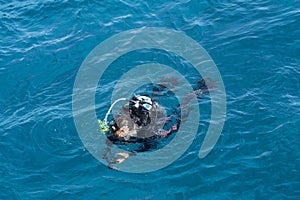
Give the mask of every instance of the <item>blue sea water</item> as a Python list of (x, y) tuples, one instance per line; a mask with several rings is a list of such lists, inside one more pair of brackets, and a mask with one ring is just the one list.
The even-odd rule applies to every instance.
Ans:
[[(0, 173), (0, 199), (250, 199), (300, 199), (300, 24), (300, 1), (296, 0), (242, 0), (180, 0), (172, 1), (100, 0), (45, 0), (41, 1), (27, 0), (1, 0), (0, 7)], [(156, 27), (167, 28), (183, 32), (203, 46), (214, 60), (223, 78), (227, 97), (227, 113), (225, 125), (219, 140), (210, 154), (203, 159), (198, 159), (198, 153), (209, 123), (209, 103), (200, 104), (204, 111), (198, 134), (190, 148), (175, 162), (163, 169), (149, 173), (135, 174), (112, 170), (95, 159), (85, 148), (79, 137), (73, 121), (72, 108), (72, 93), (76, 74), (82, 62), (93, 48), (106, 39), (120, 32), (140, 27)], [(111, 91), (114, 79), (107, 75), (105, 91)], [(107, 111), (108, 103), (97, 112), (103, 113)], [(119, 62), (121, 69), (125, 63)]]

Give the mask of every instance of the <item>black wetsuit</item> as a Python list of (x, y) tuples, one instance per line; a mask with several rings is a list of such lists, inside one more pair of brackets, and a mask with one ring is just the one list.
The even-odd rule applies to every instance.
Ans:
[[(205, 79), (202, 78), (197, 82), (193, 92), (194, 93), (188, 94), (184, 97), (183, 102), (184, 107), (182, 111), (179, 104), (173, 111), (173, 115), (166, 116), (166, 112), (162, 107), (155, 103), (153, 104), (153, 108), (148, 112), (150, 113), (145, 113), (139, 110), (130, 111), (129, 106), (123, 106), (120, 112), (111, 123), (111, 127), (115, 127), (108, 136), (108, 139), (114, 143), (117, 144), (128, 146), (131, 144), (138, 144), (136, 148), (133, 149), (133, 151), (147, 151), (151, 149), (155, 149), (158, 142), (157, 138), (159, 138), (167, 136), (171, 133), (177, 131), (179, 128), (181, 121), (186, 119), (189, 114), (191, 107), (189, 106), (189, 102), (191, 98), (189, 95), (196, 95), (196, 97), (200, 99), (205, 95), (209, 93), (207, 81), (209, 82), (210, 88), (217, 87), (209, 78)], [(164, 86), (160, 85), (156, 85), (153, 89), (152, 94), (152, 98), (158, 98), (159, 96), (163, 96), (164, 92), (169, 90)], [(131, 136), (125, 138), (117, 135), (116, 133), (122, 126), (127, 126), (130, 131), (136, 130), (136, 133), (131, 133)], [(136, 112), (134, 113), (138, 115), (133, 116), (131, 112)], [(140, 118), (136, 118), (136, 116), (140, 116)], [(161, 130), (166, 132), (160, 132)]]
[[(123, 106), (120, 112), (114, 119), (111, 123), (112, 130), (110, 134), (108, 134), (108, 139), (114, 143), (127, 146), (134, 146), (130, 143), (136, 143), (136, 148), (132, 149), (134, 151), (147, 151), (151, 148), (155, 148), (156, 140), (158, 138), (159, 132), (164, 127), (166, 120), (166, 115), (165, 111), (162, 107), (155, 103), (154, 102), (152, 109), (148, 112), (149, 122), (146, 126), (142, 125), (138, 125), (138, 123), (135, 123), (135, 119), (131, 115), (128, 105)], [(126, 137), (119, 137), (116, 133), (120, 128), (126, 126), (130, 132), (130, 136)]]

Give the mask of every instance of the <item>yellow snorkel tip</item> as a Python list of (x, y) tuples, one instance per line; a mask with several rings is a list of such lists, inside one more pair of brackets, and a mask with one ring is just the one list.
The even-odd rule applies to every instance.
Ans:
[(110, 128), (106, 123), (100, 120), (98, 120), (99, 128), (100, 133), (103, 134), (107, 134), (105, 133), (109, 132)]

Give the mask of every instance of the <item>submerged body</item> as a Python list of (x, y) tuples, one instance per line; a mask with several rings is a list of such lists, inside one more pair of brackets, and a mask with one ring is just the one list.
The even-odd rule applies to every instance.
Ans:
[[(199, 99), (203, 98), (203, 96), (209, 93), (209, 89), (216, 87), (215, 83), (208, 78), (206, 79), (200, 79), (192, 92), (185, 95), (180, 106), (179, 104), (172, 110), (171, 114), (167, 116), (165, 109), (152, 99), (150, 96), (142, 95), (133, 96), (130, 100), (125, 98), (119, 99), (128, 101), (129, 103), (121, 107), (119, 112), (112, 121), (108, 125), (107, 118), (112, 107), (118, 100), (113, 104), (106, 115), (104, 122), (99, 119), (100, 132), (106, 134), (107, 138), (107, 149), (103, 156), (107, 161), (111, 168), (116, 168), (109, 164), (117, 164), (123, 162), (130, 156), (134, 156), (136, 152), (143, 152), (157, 149), (162, 140), (160, 139), (167, 137), (178, 130), (182, 121), (186, 119), (191, 109), (189, 103), (193, 96), (195, 96)], [(133, 153), (118, 152), (114, 155), (115, 159), (108, 158), (108, 153), (110, 152), (110, 148), (113, 143), (120, 146), (128, 151)], [(153, 88), (152, 97), (158, 97), (164, 95), (164, 91), (169, 88), (161, 85), (158, 85)]]
[(155, 144), (158, 138), (165, 137), (173, 131), (164, 129), (169, 120), (167, 120), (166, 112), (162, 106), (155, 102), (151, 102), (151, 108), (147, 110), (142, 109), (138, 106), (133, 109), (132, 106), (127, 104), (122, 107), (116, 117), (112, 120), (110, 124), (111, 130), (107, 135), (108, 139), (112, 142), (116, 144), (122, 144), (120, 145), (130, 146), (131, 143), (140, 144), (134, 146), (137, 147), (131, 150), (135, 151), (147, 151), (152, 148), (154, 150), (156, 146)]

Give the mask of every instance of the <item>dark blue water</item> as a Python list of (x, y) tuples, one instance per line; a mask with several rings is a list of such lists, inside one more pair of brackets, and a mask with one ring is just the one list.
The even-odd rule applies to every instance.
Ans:
[[(53, 0), (35, 1), (1, 0), (0, 7), (0, 182), (0, 199), (182, 199), (300, 199), (300, 57), (300, 4), (299, 0), (263, 1), (194, 0), (162, 1), (139, 1)], [(227, 96), (227, 113), (226, 122), (221, 136), (217, 144), (210, 154), (201, 161), (198, 157), (198, 152), (207, 128), (209, 117), (203, 117), (200, 123), (201, 127), (194, 142), (183, 156), (171, 165), (158, 171), (142, 174), (131, 174), (109, 169), (98, 161), (86, 150), (77, 133), (72, 116), (72, 91), (77, 71), (85, 58), (96, 45), (117, 33), (139, 27), (163, 27), (183, 32), (201, 44), (213, 58), (223, 78)], [(203, 103), (203, 109), (209, 110), (210, 103)], [(103, 107), (103, 114), (109, 107)], [(108, 78), (107, 83), (115, 81)]]

